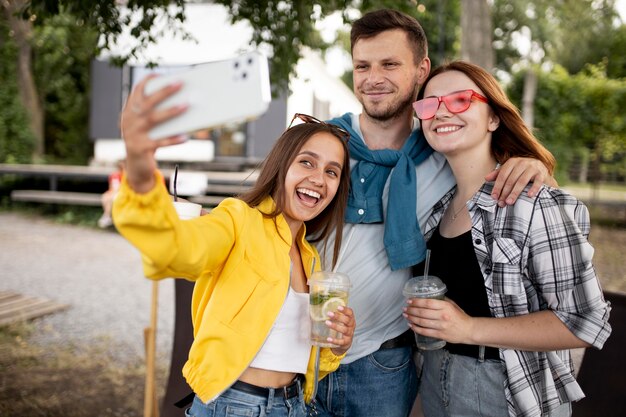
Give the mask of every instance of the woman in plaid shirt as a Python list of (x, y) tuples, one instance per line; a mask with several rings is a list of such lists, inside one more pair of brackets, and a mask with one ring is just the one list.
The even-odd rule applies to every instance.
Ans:
[(494, 167), (514, 156), (536, 157), (552, 170), (556, 160), (532, 134), (493, 76), (474, 64), (458, 61), (444, 65), (433, 71), (422, 87), (414, 107), (428, 142), (435, 150), (445, 154), (458, 184), (433, 208), (425, 232), (432, 255), (429, 274), (439, 276), (449, 288), (445, 300), (409, 299), (404, 315), (416, 333), (446, 340), (443, 350), (424, 351), (420, 391), (425, 416), (571, 416), (571, 402), (585, 397), (575, 379), (570, 348), (601, 348), (611, 332), (608, 322), (610, 307), (605, 301), (591, 261), (594, 251), (587, 239), (590, 227), (588, 210), (580, 201), (560, 190), (543, 186), (535, 196), (526, 189), (513, 206), (499, 207), (490, 196), (493, 184), (483, 179)]

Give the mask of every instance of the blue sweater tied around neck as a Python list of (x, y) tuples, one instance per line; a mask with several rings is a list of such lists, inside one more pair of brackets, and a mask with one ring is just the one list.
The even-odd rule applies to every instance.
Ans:
[[(384, 243), (388, 259), (392, 270), (407, 268), (420, 262), (425, 258), (426, 244), (418, 223), (416, 212), (417, 200), (415, 167), (431, 155), (433, 151), (427, 142), (420, 129), (413, 130), (401, 150), (384, 149), (380, 150), (370, 150), (360, 136), (352, 127), (352, 113), (347, 113), (342, 116), (328, 121), (348, 131), (353, 139), (348, 141), (351, 158), (357, 161), (351, 168), (351, 178), (350, 191), (345, 218), (346, 223), (385, 223), (384, 234)], [(386, 218), (383, 218), (383, 206), (382, 197), (385, 184), (391, 172)]]

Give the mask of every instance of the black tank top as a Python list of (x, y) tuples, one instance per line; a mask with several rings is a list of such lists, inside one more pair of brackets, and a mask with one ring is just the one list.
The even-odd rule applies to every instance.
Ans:
[[(438, 226), (426, 246), (431, 252), (429, 275), (434, 275), (440, 278), (447, 286), (446, 296), (452, 300), (471, 317), (491, 317), (485, 288), (484, 279), (474, 252), (471, 230), (452, 238), (446, 238), (441, 235)], [(445, 348), (452, 353), (475, 357), (478, 357), (478, 346), (448, 343)], [(490, 359), (500, 359), (498, 349), (486, 347), (485, 358)], [(423, 275), (424, 261), (415, 268), (416, 275)]]

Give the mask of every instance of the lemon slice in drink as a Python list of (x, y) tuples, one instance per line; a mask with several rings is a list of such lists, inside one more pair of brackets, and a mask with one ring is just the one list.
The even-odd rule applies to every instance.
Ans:
[(333, 297), (329, 299), (323, 304), (321, 312), (324, 317), (328, 317), (328, 313), (336, 311), (338, 307), (342, 306), (346, 306), (346, 302), (341, 298), (337, 297)]

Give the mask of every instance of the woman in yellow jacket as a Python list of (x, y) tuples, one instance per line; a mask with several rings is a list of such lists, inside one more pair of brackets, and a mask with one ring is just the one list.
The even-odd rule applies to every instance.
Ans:
[[(159, 110), (154, 106), (179, 90), (180, 85), (170, 85), (148, 96), (144, 94), (145, 79), (133, 90), (122, 113), (121, 126), (126, 148), (126, 171), (113, 210), (114, 222), (119, 232), (141, 251), (145, 275), (150, 278), (181, 277), (195, 282), (192, 304), (194, 339), (183, 374), (196, 395), (187, 416), (257, 415), (270, 416), (304, 416), (313, 390), (313, 363), (309, 329), (307, 277), (321, 267), (318, 252), (304, 237), (308, 234), (323, 242), (334, 228), (340, 238), (349, 185), (349, 161), (346, 132), (308, 116), (298, 114), (304, 123), (288, 128), (278, 140), (266, 159), (255, 186), (240, 198), (228, 198), (207, 215), (190, 220), (179, 220), (153, 157), (157, 148), (183, 142), (185, 137), (171, 137), (158, 140), (148, 139), (148, 132), (152, 127), (185, 111), (185, 106)], [(334, 370), (352, 342), (355, 325), (353, 311), (347, 307), (342, 307), (330, 314), (327, 325), (341, 333), (341, 338), (328, 340), (338, 347), (321, 349), (320, 378)], [(341, 243), (338, 238), (334, 245), (335, 263)]]

